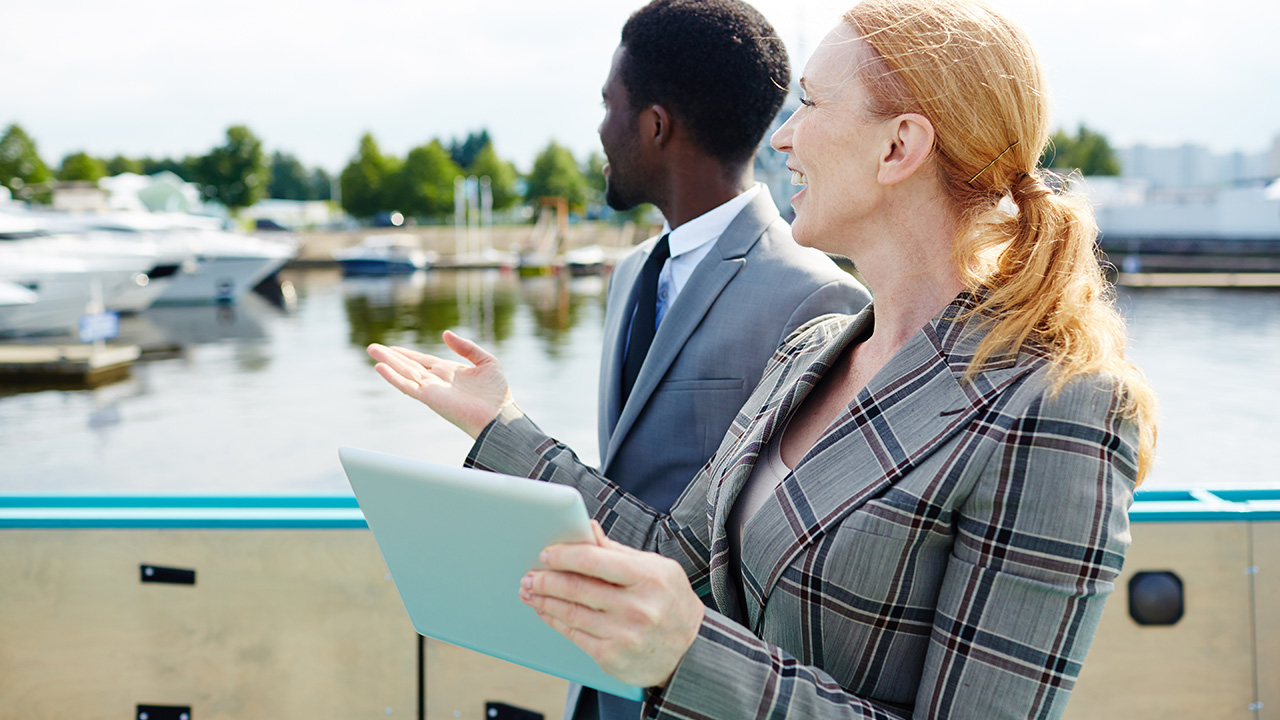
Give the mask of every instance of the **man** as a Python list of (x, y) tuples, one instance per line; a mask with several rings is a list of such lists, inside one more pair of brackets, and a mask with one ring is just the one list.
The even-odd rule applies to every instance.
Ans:
[[(650, 202), (662, 210), (667, 226), (660, 237), (647, 240), (615, 266), (608, 293), (599, 390), (599, 442), (602, 473), (657, 510), (667, 511), (715, 449), (782, 340), (802, 323), (828, 312), (858, 312), (869, 299), (867, 291), (822, 253), (795, 245), (766, 188), (753, 182), (753, 156), (784, 99), (790, 79), (788, 59), (776, 32), (756, 10), (737, 0), (654, 0), (627, 21), (602, 93), (607, 114), (598, 130), (606, 157), (607, 203), (619, 211)], [(566, 717), (609, 720), (638, 719), (641, 705), (573, 685)]]

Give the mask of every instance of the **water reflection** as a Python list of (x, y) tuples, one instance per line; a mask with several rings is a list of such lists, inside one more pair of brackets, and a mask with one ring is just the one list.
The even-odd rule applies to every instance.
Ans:
[[(0, 390), (0, 493), (171, 493), (254, 494), (350, 492), (334, 449), (347, 445), (459, 464), (471, 445), (466, 436), (389, 387), (371, 368), (363, 346), (375, 341), (410, 345), (441, 353), (440, 332), (452, 328), (487, 345), (502, 360), (520, 404), (549, 433), (576, 449), (585, 462), (595, 462), (596, 392), (606, 278), (545, 276), (524, 278), (495, 271), (431, 271), (412, 278), (350, 280), (332, 270), (281, 273), (297, 294), (293, 311), (250, 294), (237, 305), (158, 308), (122, 320), (120, 341), (141, 345), (145, 353), (126, 380), (98, 388)], [(1131, 356), (1146, 372), (1161, 399), (1161, 446), (1150, 486), (1279, 484), (1280, 446), (1271, 439), (1280, 418), (1280, 292), (1142, 290), (1121, 292), (1121, 305), (1130, 320)]]
[(466, 329), (474, 340), (499, 347), (515, 335), (517, 316), (526, 308), (532, 320), (534, 333), (549, 358), (561, 357), (570, 341), (572, 331), (590, 311), (602, 307), (605, 282), (601, 277), (571, 277), (567, 275), (524, 277), (498, 270), (468, 271), (443, 271), (435, 270), (404, 277), (368, 278), (343, 278), (341, 282), (351, 344), (362, 348), (372, 342), (436, 346), (444, 329)]

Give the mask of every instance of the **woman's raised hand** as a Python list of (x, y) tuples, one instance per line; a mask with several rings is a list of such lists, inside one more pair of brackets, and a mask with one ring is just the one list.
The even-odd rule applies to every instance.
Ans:
[(547, 569), (530, 571), (522, 580), (519, 596), (546, 622), (595, 659), (606, 672), (624, 682), (641, 687), (665, 686), (698, 634), (706, 609), (691, 587), (684, 569), (676, 562), (656, 554), (637, 550), (608, 539), (597, 522), (592, 520), (595, 542), (554, 545), (543, 551), (541, 558)]
[(508, 406), (515, 404), (501, 366), (497, 359), (474, 343), (446, 330), (442, 338), (449, 348), (471, 363), (458, 363), (404, 348), (370, 344), (366, 351), (377, 363), (375, 369), (385, 380), (405, 394), (422, 402), (444, 418), (474, 438)]

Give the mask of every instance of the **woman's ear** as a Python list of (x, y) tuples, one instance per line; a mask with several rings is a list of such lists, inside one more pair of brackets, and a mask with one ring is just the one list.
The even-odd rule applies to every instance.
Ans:
[(898, 116), (886, 122), (888, 146), (880, 160), (877, 178), (881, 185), (895, 185), (912, 176), (931, 154), (935, 137), (934, 129), (932, 123), (922, 115), (911, 113)]

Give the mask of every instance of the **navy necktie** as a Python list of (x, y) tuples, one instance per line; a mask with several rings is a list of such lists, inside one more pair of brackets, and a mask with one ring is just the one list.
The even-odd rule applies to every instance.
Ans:
[(622, 373), (621, 399), (624, 406), (635, 383), (656, 331), (656, 310), (658, 277), (664, 263), (670, 255), (668, 235), (664, 235), (656, 244), (642, 269), (639, 280), (639, 286)]

